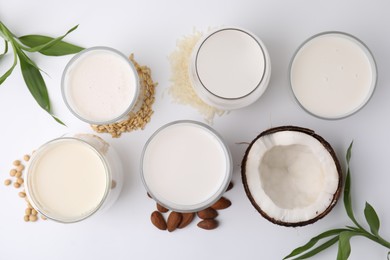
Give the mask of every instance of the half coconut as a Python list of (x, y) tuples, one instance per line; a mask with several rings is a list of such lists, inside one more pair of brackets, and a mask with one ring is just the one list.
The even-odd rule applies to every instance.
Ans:
[(342, 177), (341, 167), (334, 151), (329, 143), (310, 129), (293, 126), (281, 126), (264, 131), (251, 142), (242, 161), (242, 180), (247, 195), (253, 206), (258, 210), (260, 214), (273, 223), (284, 226), (302, 226), (316, 222), (330, 212), (336, 203), (341, 193)]

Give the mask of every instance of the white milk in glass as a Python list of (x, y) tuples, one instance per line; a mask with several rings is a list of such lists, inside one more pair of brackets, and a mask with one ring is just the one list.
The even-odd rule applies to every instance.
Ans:
[(202, 100), (212, 106), (227, 110), (240, 108), (249, 105), (257, 100), (263, 93), (268, 85), (271, 71), (270, 60), (267, 50), (262, 42), (253, 34), (246, 30), (238, 28), (228, 27), (216, 30), (204, 36), (193, 50), (193, 55), (190, 66), (190, 75), (195, 90)]
[(149, 193), (161, 204), (173, 210), (185, 212), (208, 206), (222, 195), (230, 181), (232, 168), (230, 154), (226, 147), (218, 136), (210, 129), (202, 125), (188, 121), (178, 121), (162, 128), (155, 133), (148, 142), (145, 148), (142, 161), (142, 177), (145, 185)]
[(93, 124), (103, 124), (117, 121), (127, 115), (134, 106), (137, 100), (139, 92), (139, 83), (138, 76), (131, 62), (120, 53), (115, 50), (105, 47), (95, 47), (82, 51), (72, 59), (65, 69), (62, 81), (62, 89), (65, 102), (73, 113), (80, 119)]
[(364, 106), (370, 98), (374, 90), (376, 83), (376, 66), (373, 57), (368, 49), (364, 44), (354, 37), (344, 33), (334, 32), (330, 32), (317, 35), (311, 38), (303, 44), (297, 52), (291, 64), (290, 79), (293, 92), (297, 100), (303, 108), (312, 114), (322, 118), (333, 119), (345, 117), (352, 114)]

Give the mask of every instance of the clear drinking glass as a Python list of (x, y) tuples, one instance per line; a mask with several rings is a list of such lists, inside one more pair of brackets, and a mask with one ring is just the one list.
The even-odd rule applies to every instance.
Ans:
[[(189, 68), (189, 74), (192, 85), (198, 96), (206, 103), (214, 107), (224, 110), (231, 110), (245, 107), (255, 102), (265, 91), (268, 86), (271, 74), (271, 63), (269, 54), (264, 43), (255, 35), (247, 30), (236, 27), (223, 27), (212, 31), (203, 36), (194, 47), (190, 61)], [(209, 60), (206, 62), (199, 62), (202, 60)], [(231, 43), (229, 48), (227, 43)]]
[[(141, 85), (139, 79), (138, 74), (133, 63), (127, 57), (117, 50), (109, 47), (101, 46), (87, 48), (75, 55), (67, 64), (62, 75), (61, 88), (63, 100), (70, 111), (79, 119), (90, 124), (99, 125), (103, 125), (117, 122), (125, 118), (129, 113), (138, 111), (141, 105), (142, 97)], [(104, 118), (96, 118), (97, 111), (93, 111), (93, 109), (99, 109), (104, 106), (106, 111), (113, 107), (117, 106), (121, 103), (121, 108), (111, 114), (107, 114)], [(96, 66), (97, 62), (86, 65), (86, 60), (94, 56), (101, 55), (100, 60), (105, 55), (106, 62), (101, 62)], [(84, 80), (81, 84), (85, 86), (83, 90), (76, 93), (71, 86), (76, 79), (80, 81)], [(116, 94), (114, 99), (114, 93), (119, 93), (121, 83), (130, 89), (125, 90), (133, 92), (124, 98), (125, 95)], [(99, 87), (99, 81), (105, 82), (104, 88)], [(76, 73), (82, 66), (84, 73)], [(94, 100), (100, 104), (92, 105)], [(90, 107), (83, 107), (88, 103)], [(124, 83), (127, 79), (130, 82)]]
[[(161, 205), (172, 210), (179, 212), (195, 212), (208, 207), (215, 203), (223, 194), (226, 190), (232, 177), (233, 165), (231, 155), (228, 147), (218, 133), (210, 127), (202, 123), (188, 120), (182, 120), (169, 123), (158, 129), (149, 139), (144, 147), (141, 158), (141, 178), (146, 189), (152, 198)], [(218, 152), (218, 160), (208, 160), (204, 158), (210, 150)], [(205, 171), (194, 170), (200, 163)], [(218, 177), (212, 176), (213, 171), (209, 169), (217, 169)], [(200, 175), (206, 172), (206, 176), (197, 177), (196, 174)], [(161, 176), (154, 180), (155, 173)], [(199, 140), (197, 138), (201, 136)]]
[[(27, 166), (25, 182), (25, 188), (28, 199), (31, 205), (40, 213), (46, 217), (61, 223), (72, 223), (81, 221), (99, 212), (100, 213), (106, 210), (115, 202), (119, 195), (123, 184), (123, 171), (121, 162), (118, 155), (112, 146), (111, 146), (101, 138), (92, 134), (69, 134), (62, 137), (47, 142), (34, 152)], [(82, 174), (66, 181), (62, 183), (57, 183), (64, 180), (64, 174), (60, 178), (52, 177), (43, 172), (47, 171), (47, 167), (56, 171), (56, 169), (69, 167), (66, 163), (66, 158), (77, 152), (74, 147), (81, 150), (83, 155), (88, 153), (88, 158), (93, 158), (95, 164), (100, 166), (99, 171), (87, 173), (90, 178), (85, 181), (86, 175)], [(66, 208), (68, 204), (76, 204), (88, 197), (88, 202), (84, 203), (89, 208), (77, 208), (77, 212), (82, 212), (76, 215), (70, 210), (74, 207)], [(87, 162), (83, 161), (79, 162), (75, 157), (72, 162), (76, 160), (79, 164), (77, 167), (73, 165), (68, 169), (82, 168)], [(74, 199), (69, 201), (57, 207), (59, 202), (66, 200), (66, 196)], [(80, 183), (85, 186), (86, 190), (80, 189)], [(53, 162), (58, 163), (58, 165), (50, 166)], [(95, 184), (97, 178), (101, 182)], [(61, 153), (62, 159), (57, 156)], [(67, 173), (72, 174), (65, 170), (63, 174)], [(97, 176), (98, 172), (103, 176)], [(62, 191), (55, 191), (56, 188)], [(86, 191), (93, 191), (89, 193)]]

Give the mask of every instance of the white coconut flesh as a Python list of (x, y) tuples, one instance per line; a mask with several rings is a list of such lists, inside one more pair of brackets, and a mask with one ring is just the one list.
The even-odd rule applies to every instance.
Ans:
[(334, 197), (339, 185), (339, 174), (333, 157), (320, 141), (308, 134), (296, 131), (280, 131), (260, 137), (253, 144), (248, 153), (245, 168), (246, 181), (250, 194), (254, 201), (261, 209), (266, 214), (271, 218), (279, 222), (292, 223), (304, 222), (315, 218), (327, 209), (334, 202)]

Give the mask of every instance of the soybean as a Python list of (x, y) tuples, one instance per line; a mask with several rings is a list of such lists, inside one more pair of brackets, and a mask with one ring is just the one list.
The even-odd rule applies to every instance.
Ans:
[(19, 166), (21, 163), (21, 161), (19, 160), (15, 160), (13, 163), (14, 166)]
[(13, 177), (15, 176), (17, 172), (16, 169), (11, 169), (10, 172), (10, 176)]
[(20, 185), (24, 183), (24, 179), (22, 178), (17, 178), (17, 183), (21, 184)]
[(30, 215), (29, 217), (29, 221), (35, 222), (36, 220), (37, 222), (37, 218), (38, 219), (36, 215)]
[(30, 208), (26, 208), (25, 210), (25, 214), (29, 216), (30, 214), (31, 216), (32, 210), (31, 208)]
[(31, 215), (36, 216), (37, 216), (38, 212), (33, 208), (31, 210)]

